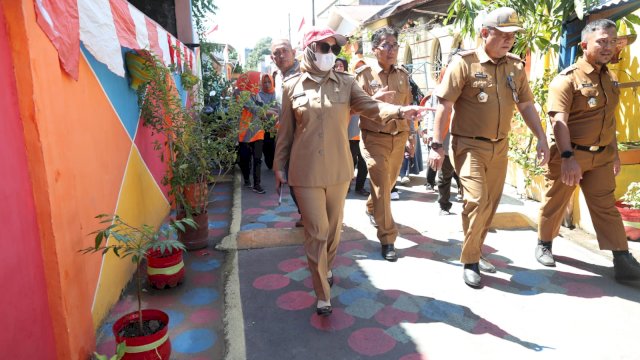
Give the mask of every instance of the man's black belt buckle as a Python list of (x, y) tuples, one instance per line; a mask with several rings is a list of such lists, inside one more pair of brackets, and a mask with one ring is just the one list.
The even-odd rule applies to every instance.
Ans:
[(584, 146), (571, 143), (573, 148), (578, 150), (592, 152), (600, 153), (601, 152), (607, 147), (605, 146)]

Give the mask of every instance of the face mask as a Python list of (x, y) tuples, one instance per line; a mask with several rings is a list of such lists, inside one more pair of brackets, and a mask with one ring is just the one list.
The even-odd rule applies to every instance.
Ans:
[(325, 54), (315, 53), (315, 57), (316, 59), (314, 62), (318, 69), (324, 72), (332, 69), (335, 63), (336, 56), (332, 53), (331, 52), (327, 54)]

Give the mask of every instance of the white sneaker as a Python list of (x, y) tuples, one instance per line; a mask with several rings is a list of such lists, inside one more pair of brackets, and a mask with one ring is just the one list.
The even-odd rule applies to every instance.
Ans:
[(399, 200), (400, 198), (400, 197), (398, 193), (399, 192), (392, 192), (390, 198), (392, 200)]
[(400, 182), (402, 185), (406, 185), (406, 184), (410, 183), (410, 178), (406, 176), (405, 176), (403, 177), (402, 177)]

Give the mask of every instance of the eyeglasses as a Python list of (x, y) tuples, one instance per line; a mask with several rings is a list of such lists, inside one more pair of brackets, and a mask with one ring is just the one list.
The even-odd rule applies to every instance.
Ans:
[(289, 50), (287, 49), (279, 49), (272, 53), (272, 56), (277, 57), (282, 57), (286, 56), (289, 52)]
[(399, 48), (399, 44), (397, 43), (392, 43), (394, 44), (389, 43), (385, 43), (378, 46), (378, 48), (382, 50), (389, 51), (394, 50), (398, 50)]
[(316, 50), (318, 50), (323, 54), (327, 54), (330, 50), (333, 54), (337, 55), (339, 54), (341, 50), (341, 46), (336, 44), (332, 45), (327, 44), (329, 43), (321, 42), (316, 42)]

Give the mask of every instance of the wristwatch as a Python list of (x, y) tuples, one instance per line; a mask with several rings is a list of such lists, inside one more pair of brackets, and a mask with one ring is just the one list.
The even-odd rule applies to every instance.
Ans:
[(561, 158), (572, 158), (570, 157), (574, 156), (574, 152), (572, 151), (563, 151), (561, 154)]
[(431, 142), (430, 147), (431, 145), (431, 149), (436, 150), (441, 148), (444, 146), (440, 143), (436, 142)]

